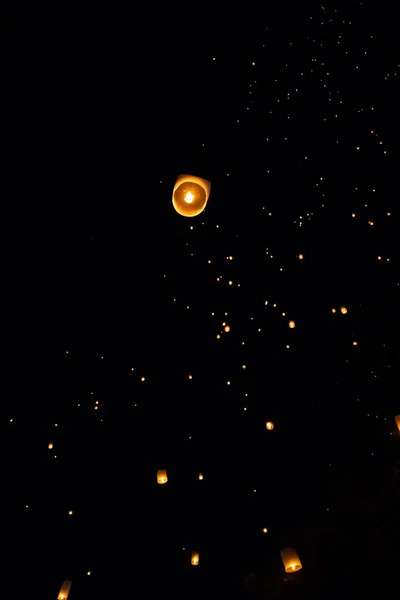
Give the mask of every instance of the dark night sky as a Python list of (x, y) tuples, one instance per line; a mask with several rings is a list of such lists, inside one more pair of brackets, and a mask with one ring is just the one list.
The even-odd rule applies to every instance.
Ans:
[[(69, 600), (124, 599), (163, 593), (199, 599), (211, 593), (242, 598), (335, 598), (346, 589), (354, 599), (371, 591), (385, 599), (397, 581), (400, 487), (396, 461), (400, 460), (400, 440), (394, 418), (400, 411), (398, 376), (400, 361), (397, 176), (399, 56), (394, 16), (351, 1), (344, 8), (332, 3), (262, 8), (256, 5), (218, 15), (201, 7), (195, 17), (167, 8), (112, 15), (102, 9), (86, 13), (6, 7), (2, 22), (4, 116), (1, 331), (1, 464), (3, 475), (3, 593), (8, 600), (24, 597), (55, 600), (64, 580), (73, 581)], [(194, 219), (181, 217), (172, 207), (172, 188), (181, 172), (211, 180), (211, 194), (205, 211)], [(304, 569), (286, 579), (279, 551), (287, 545), (297, 548)], [(166, 468), (169, 480), (166, 486), (156, 485), (156, 470)], [(190, 566), (191, 551), (200, 551), (199, 567)], [(276, 423), (273, 432), (265, 429), (267, 419)]]

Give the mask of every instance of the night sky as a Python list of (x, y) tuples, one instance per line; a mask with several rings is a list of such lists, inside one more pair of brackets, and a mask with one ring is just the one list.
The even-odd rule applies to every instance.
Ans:
[[(27, 13), (8, 6), (2, 24), (4, 123), (1, 326), (1, 430), (3, 593), (7, 600), (21, 597), (55, 600), (64, 581), (73, 582), (68, 600), (180, 597), (290, 598), (387, 597), (398, 587), (400, 516), (400, 434), (394, 417), (400, 414), (400, 361), (398, 216), (398, 122), (400, 58), (395, 13), (354, 1), (265, 8), (250, 3), (222, 14), (202, 6), (187, 13), (154, 5), (126, 14), (110, 14), (104, 9), (73, 14), (58, 8)], [(193, 219), (179, 215), (172, 205), (172, 190), (180, 173), (210, 180), (211, 190), (205, 210)], [(280, 554), (283, 547), (295, 547), (303, 569), (287, 575)], [(158, 485), (157, 470), (166, 469), (169, 482)], [(192, 552), (199, 552), (199, 565), (191, 565)]]

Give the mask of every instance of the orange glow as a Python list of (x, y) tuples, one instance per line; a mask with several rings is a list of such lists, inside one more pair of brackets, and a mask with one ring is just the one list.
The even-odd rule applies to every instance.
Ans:
[(266, 429), (271, 431), (272, 430), (274, 429), (274, 423), (269, 421), (267, 422), (266, 423)]
[(72, 585), (72, 581), (64, 581), (61, 588), (57, 598), (57, 600), (67, 600), (69, 595), (70, 590)]
[(295, 548), (286, 547), (281, 550), (281, 557), (284, 564), (285, 570), (287, 572), (295, 572), (303, 568)]
[(197, 552), (192, 552), (191, 559), (191, 565), (196, 566), (199, 564), (199, 553)]
[(200, 214), (205, 209), (210, 193), (211, 183), (208, 181), (199, 177), (188, 175), (180, 175), (176, 181), (173, 190), (172, 202), (175, 209), (181, 216), (190, 217), (194, 217)]
[(166, 470), (158, 470), (157, 473), (157, 480), (158, 484), (166, 484), (168, 481), (167, 473)]

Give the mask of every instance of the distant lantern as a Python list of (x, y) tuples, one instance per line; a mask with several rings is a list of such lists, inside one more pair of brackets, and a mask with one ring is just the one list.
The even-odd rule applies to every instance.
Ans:
[(289, 323), (289, 328), (295, 328), (295, 322), (292, 320), (290, 320)]
[(203, 478), (204, 478), (202, 473), (199, 473), (198, 478), (199, 480), (203, 480)]
[(199, 553), (197, 552), (192, 552), (191, 559), (191, 565), (196, 566), (198, 566), (199, 562)]
[(284, 564), (285, 570), (288, 573), (298, 571), (303, 568), (295, 548), (286, 547), (281, 550), (281, 554), (282, 560)]
[(60, 592), (59, 592), (57, 600), (67, 600), (72, 584), (72, 582), (70, 581), (64, 581), (64, 583), (62, 585)]
[(49, 443), (48, 445), (48, 449), (53, 449), (53, 443)]
[(342, 306), (341, 305), (340, 310), (342, 314), (347, 314), (347, 312), (348, 312), (346, 307)]
[(272, 430), (274, 429), (274, 423), (269, 421), (267, 422), (266, 423), (266, 429), (271, 431)]
[(211, 183), (204, 179), (190, 175), (180, 175), (176, 181), (173, 190), (172, 202), (175, 209), (180, 215), (187, 217), (194, 217), (200, 214), (205, 209), (210, 193)]
[(400, 432), (400, 414), (395, 417), (395, 418), (398, 429)]
[(230, 332), (230, 326), (228, 325), (226, 325), (224, 329), (225, 332)]
[(166, 470), (158, 470), (157, 473), (157, 480), (158, 484), (163, 484), (167, 483), (168, 479)]

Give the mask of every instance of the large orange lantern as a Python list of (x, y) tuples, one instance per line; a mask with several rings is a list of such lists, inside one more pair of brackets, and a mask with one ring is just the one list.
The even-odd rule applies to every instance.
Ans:
[(66, 580), (62, 585), (60, 592), (59, 592), (57, 600), (67, 600), (72, 584), (72, 582)]
[(157, 483), (160, 484), (164, 484), (168, 482), (168, 479), (166, 470), (158, 470), (157, 473)]
[(176, 181), (173, 190), (172, 202), (175, 209), (180, 215), (187, 217), (194, 217), (200, 214), (205, 209), (210, 193), (211, 183), (204, 179), (190, 175), (180, 175)]
[(286, 547), (281, 550), (281, 555), (282, 559), (285, 569), (286, 573), (296, 572), (302, 569), (302, 565), (295, 549), (290, 547)]
[(395, 417), (396, 422), (399, 432), (400, 430), (400, 414), (396, 416)]
[(199, 553), (197, 552), (192, 552), (191, 559), (191, 565), (196, 566), (198, 566), (199, 562)]

